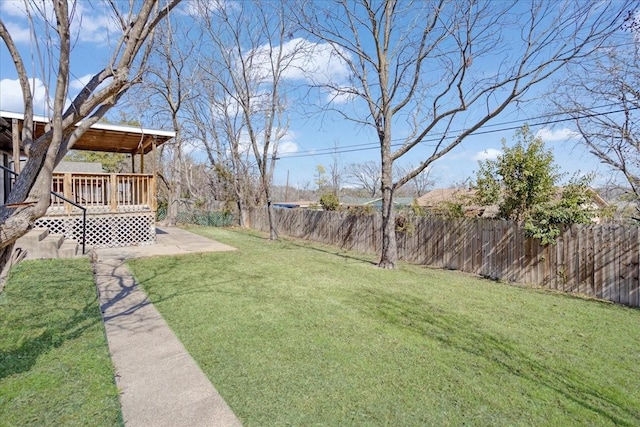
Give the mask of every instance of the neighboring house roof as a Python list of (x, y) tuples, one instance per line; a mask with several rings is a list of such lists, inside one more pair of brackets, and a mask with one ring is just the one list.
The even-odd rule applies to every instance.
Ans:
[(436, 207), (445, 202), (460, 202), (465, 201), (469, 203), (475, 195), (475, 190), (468, 188), (449, 188), (445, 189), (434, 189), (416, 199), (417, 204), (420, 206), (429, 208)]
[[(347, 196), (340, 200), (342, 205), (349, 205), (353, 206), (360, 205), (375, 205), (373, 206), (381, 205), (382, 201), (381, 197), (373, 199), (369, 198), (359, 198)], [(395, 205), (411, 205), (414, 199), (410, 197), (394, 197), (393, 201)]]
[(590, 188), (589, 187), (589, 192), (592, 200), (597, 206), (597, 207), (601, 209), (606, 207), (610, 204), (602, 198), (594, 189)]
[(415, 200), (415, 198), (413, 197), (394, 197), (394, 201), (396, 204), (408, 206), (413, 204)]
[[(499, 212), (499, 207), (496, 205), (482, 206), (475, 203), (475, 198), (476, 190), (469, 188), (450, 188), (448, 189), (436, 189), (431, 191), (416, 199), (417, 204), (428, 209), (436, 209), (442, 206), (443, 203), (460, 203), (463, 207), (466, 216), (480, 216), (486, 218), (491, 218), (496, 216)], [(609, 205), (595, 190), (589, 188), (589, 193), (596, 208), (600, 209)], [(557, 187), (558, 198), (562, 192), (563, 187)]]
[(54, 171), (57, 172), (87, 173), (103, 173), (102, 164), (99, 162), (81, 162), (61, 161)]
[(272, 204), (274, 207), (289, 208), (308, 208), (312, 205), (318, 205), (318, 202), (310, 201), (290, 201), (286, 202), (275, 202)]
[(437, 210), (442, 208), (445, 203), (456, 203), (461, 205), (465, 216), (472, 217), (476, 217), (491, 218), (496, 217), (499, 212), (499, 207), (496, 205), (482, 206), (477, 204), (474, 199), (476, 191), (470, 188), (451, 188), (447, 189), (434, 189), (415, 200), (419, 206), (429, 209)]
[(340, 198), (340, 203), (344, 205), (363, 205), (371, 201), (373, 199), (365, 197), (344, 196)]

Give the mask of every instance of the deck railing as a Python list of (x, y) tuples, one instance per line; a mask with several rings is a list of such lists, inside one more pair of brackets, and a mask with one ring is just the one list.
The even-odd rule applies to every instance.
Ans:
[[(81, 232), (77, 235), (81, 238), (80, 241), (82, 245), (82, 254), (86, 254), (86, 225), (87, 219), (86, 217), (87, 209), (71, 200), (56, 192), (51, 191), (51, 200), (62, 200), (77, 210), (82, 213)], [(6, 167), (0, 165), (0, 169), (2, 169), (4, 174), (5, 188), (6, 192), (10, 192), (15, 179), (18, 175), (16, 172)], [(78, 238), (76, 235), (74, 238)]]
[[(73, 173), (53, 173), (52, 190), (79, 204), (86, 207), (89, 212), (123, 212), (156, 211), (156, 185), (153, 175), (137, 174)], [(57, 198), (52, 197), (48, 213), (72, 213), (78, 208)]]

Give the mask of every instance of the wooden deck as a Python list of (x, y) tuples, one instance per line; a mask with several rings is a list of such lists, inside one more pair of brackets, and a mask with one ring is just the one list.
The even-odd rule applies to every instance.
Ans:
[(156, 180), (152, 174), (136, 174), (53, 172), (52, 191), (86, 208), (86, 222), (82, 209), (52, 194), (50, 205), (45, 215), (35, 221), (34, 226), (48, 228), (51, 233), (62, 234), (66, 238), (85, 242), (88, 247), (98, 248), (135, 246), (154, 244), (156, 239), (155, 230), (155, 219), (157, 207), (156, 192)]
[[(62, 195), (67, 198), (86, 208), (88, 214), (100, 213), (155, 212), (157, 208), (156, 193), (156, 181), (154, 175), (144, 174), (86, 173), (53, 173), (52, 191)], [(80, 209), (52, 194), (51, 203), (46, 215), (51, 216), (81, 213)]]

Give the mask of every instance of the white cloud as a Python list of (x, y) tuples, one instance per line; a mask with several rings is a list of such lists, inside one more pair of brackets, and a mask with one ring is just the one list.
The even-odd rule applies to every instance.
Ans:
[[(110, 36), (122, 34), (111, 9), (109, 11), (107, 2), (77, 2), (71, 12), (71, 39), (75, 41), (105, 43)], [(6, 25), (15, 42), (30, 42), (28, 20), (30, 15), (33, 19), (36, 31), (40, 32), (43, 27), (42, 21), (44, 15), (51, 24), (55, 26), (55, 15), (52, 4), (47, 1), (38, 4), (39, 10), (32, 8), (28, 14), (23, 1), (2, 1), (0, 5), (0, 11), (5, 16), (9, 16), (15, 19), (15, 22), (7, 20)]]
[(79, 91), (84, 88), (89, 81), (90, 81), (93, 76), (93, 74), (87, 74), (83, 76), (73, 80), (70, 83), (70, 88)]
[[(0, 110), (21, 113), (24, 111), (24, 106), (22, 92), (19, 80), (3, 79), (0, 82)], [(47, 110), (47, 99), (45, 86), (41, 80), (37, 79), (30, 79), (34, 108), (34, 113), (38, 115), (44, 115)]]
[[(320, 87), (327, 103), (343, 104), (354, 100), (356, 90), (347, 84), (351, 71), (343, 57), (349, 57), (349, 53), (326, 43), (314, 43), (302, 38), (293, 38), (282, 45), (282, 53), (284, 68), (281, 75), (283, 80), (295, 81)], [(276, 50), (270, 49), (268, 44), (244, 53), (244, 60), (251, 65), (252, 78), (255, 82), (267, 84), (272, 80), (272, 61), (276, 60)]]
[[(284, 46), (286, 51), (294, 52), (298, 49), (294, 60), (286, 70), (285, 77), (292, 79), (302, 79), (317, 83), (338, 83), (343, 82), (350, 76), (350, 71), (346, 63), (342, 58), (337, 47), (333, 47), (328, 44), (313, 43), (302, 39), (293, 39)], [(343, 52), (342, 55), (349, 55)]]
[(299, 150), (299, 146), (295, 141), (295, 132), (290, 131), (278, 142), (278, 155), (283, 155), (295, 153)]
[[(294, 131), (288, 130), (280, 139), (277, 144), (277, 156), (296, 153), (299, 149), (299, 145), (295, 142), (296, 135)], [(243, 132), (240, 137), (240, 152), (251, 157), (253, 156), (253, 151), (249, 137), (247, 133)], [(260, 132), (257, 136), (258, 145), (263, 139), (263, 132)], [(272, 141), (269, 148), (269, 154), (273, 154), (274, 141)], [(261, 144), (258, 148), (259, 154), (263, 153), (264, 148)], [(276, 133), (274, 128), (273, 134)]]
[[(282, 45), (282, 56), (285, 67), (282, 73), (283, 79), (296, 80), (319, 84), (338, 83), (345, 81), (350, 73), (348, 66), (338, 53), (337, 49), (328, 44), (314, 43), (302, 38), (294, 38)], [(244, 54), (246, 63), (251, 63), (253, 76), (256, 80), (266, 82), (271, 79), (272, 61), (276, 60), (277, 51), (267, 45), (263, 45)]]
[(14, 42), (17, 43), (29, 43), (31, 39), (31, 35), (29, 29), (21, 26), (13, 22), (10, 21), (6, 23), (6, 27)]
[(0, 3), (0, 10), (5, 16), (20, 17), (18, 18), (26, 17), (25, 3), (21, 1), (4, 1)]
[(568, 128), (557, 129), (543, 128), (536, 133), (536, 137), (541, 138), (545, 142), (565, 141), (572, 139), (578, 139), (581, 137), (579, 133), (575, 131)]
[[(21, 113), (24, 111), (24, 105), (21, 87), (18, 79), (2, 79), (0, 82), (0, 110)], [(29, 80), (32, 93), (34, 114), (45, 116), (49, 116), (49, 106), (53, 105), (53, 102), (47, 100), (47, 91), (43, 82), (38, 78), (30, 78)], [(93, 77), (92, 73), (70, 81), (70, 87), (71, 91), (79, 92), (88, 82)], [(98, 91), (109, 84), (109, 79), (99, 85), (96, 91)], [(66, 98), (64, 107), (65, 109), (71, 104), (71, 99)], [(75, 96), (74, 92), (69, 95)]]
[(344, 104), (353, 101), (356, 97), (355, 93), (356, 91), (355, 89), (348, 87), (344, 87), (340, 88), (334, 89), (328, 92), (326, 96), (326, 101), (331, 103), (340, 104)]
[(239, 7), (236, 1), (226, 0), (199, 0), (197, 1), (193, 0), (191, 1), (186, 1), (181, 3), (176, 10), (180, 13), (186, 14), (193, 17), (200, 17), (205, 16), (214, 11), (220, 10), (239, 9)]
[[(225, 116), (228, 117), (236, 117), (242, 115), (243, 111), (242, 107), (236, 99), (230, 96), (228, 96), (223, 99), (212, 102), (210, 111), (213, 119), (218, 120), (223, 120)], [(249, 101), (249, 106), (250, 114), (263, 114), (266, 110), (270, 109), (270, 93), (265, 91), (253, 93)]]
[(473, 156), (473, 160), (483, 161), (486, 160), (494, 160), (500, 155), (502, 155), (502, 151), (498, 149), (490, 148), (483, 151), (478, 152)]
[[(87, 74), (81, 77), (71, 80), (69, 85), (70, 89), (78, 91), (82, 90), (87, 84), (93, 78), (94, 74)], [(111, 82), (112, 78), (110, 77), (101, 83), (94, 91), (94, 93), (100, 90), (105, 87)]]
[(110, 36), (119, 36), (122, 31), (112, 12), (107, 9), (102, 1), (96, 4), (90, 3), (92, 9), (97, 8), (92, 10), (83, 7), (84, 3), (77, 3), (76, 8), (76, 14), (72, 22), (72, 34), (77, 34), (80, 41), (102, 43), (107, 41)]

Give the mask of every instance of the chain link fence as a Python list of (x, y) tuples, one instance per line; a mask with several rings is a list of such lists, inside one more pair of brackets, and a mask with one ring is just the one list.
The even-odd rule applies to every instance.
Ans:
[[(176, 219), (177, 222), (183, 224), (189, 224), (205, 226), (218, 227), (232, 226), (237, 223), (236, 217), (233, 213), (226, 211), (209, 211), (194, 209), (190, 210), (182, 210), (178, 212)], [(167, 210), (166, 206), (159, 206), (157, 212), (157, 221), (164, 221), (167, 216)]]

